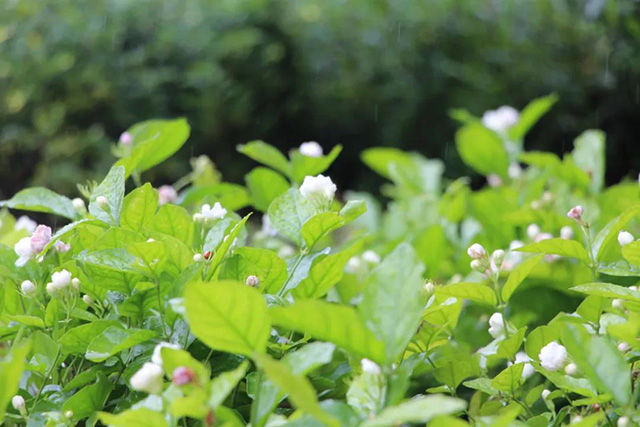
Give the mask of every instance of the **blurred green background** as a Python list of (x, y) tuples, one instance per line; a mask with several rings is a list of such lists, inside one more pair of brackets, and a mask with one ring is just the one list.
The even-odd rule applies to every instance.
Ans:
[(477, 115), (506, 103), (520, 109), (531, 99), (556, 91), (561, 100), (527, 137), (526, 148), (559, 152), (571, 150), (573, 138), (586, 128), (602, 128), (607, 134), (608, 182), (636, 174), (640, 166), (640, 7), (636, 0), (114, 0), (5, 0), (0, 3), (0, 198), (7, 198), (26, 185), (44, 185), (71, 196), (76, 195), (75, 183), (102, 176), (114, 160), (110, 146), (129, 125), (151, 118), (188, 117), (193, 133), (180, 155), (145, 176), (158, 184), (172, 182), (187, 171), (189, 156), (208, 153), (229, 181), (240, 181), (252, 162), (234, 151), (236, 144), (259, 138), (286, 150), (308, 140), (317, 140), (327, 148), (339, 143), (346, 147), (330, 174), (343, 187), (373, 189), (380, 183), (365, 168), (357, 157), (363, 148), (382, 145), (411, 149), (446, 160), (448, 177), (471, 173), (459, 160), (452, 142), (456, 124), (448, 115), (451, 108), (463, 107)]

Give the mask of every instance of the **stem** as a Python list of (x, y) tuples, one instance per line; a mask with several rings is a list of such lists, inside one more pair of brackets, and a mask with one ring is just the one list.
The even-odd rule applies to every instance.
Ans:
[(36, 395), (30, 411), (31, 412), (33, 412), (36, 405), (47, 382), (52, 373), (53, 369), (57, 366), (57, 362), (60, 355), (60, 349), (58, 349), (58, 350), (55, 357), (53, 362), (49, 367), (45, 374), (44, 380), (42, 385), (39, 389)]
[(306, 252), (301, 250), (292, 268), (291, 272), (287, 278), (283, 286), (280, 291), (279, 290), (278, 296), (282, 297), (286, 291), (287, 287), (288, 284), (293, 276)]
[(592, 273), (592, 277), (593, 281), (597, 281), (597, 263), (593, 253), (592, 242), (590, 231), (590, 225), (586, 222), (583, 226), (581, 223), (581, 228), (585, 236), (585, 241), (590, 262), (589, 267)]
[(159, 286), (159, 284), (156, 279), (156, 287), (155, 285), (158, 305), (159, 306), (158, 308), (160, 317), (162, 330), (162, 334), (165, 340), (167, 339), (166, 334), (165, 322), (164, 317), (164, 307), (162, 303), (161, 298)]

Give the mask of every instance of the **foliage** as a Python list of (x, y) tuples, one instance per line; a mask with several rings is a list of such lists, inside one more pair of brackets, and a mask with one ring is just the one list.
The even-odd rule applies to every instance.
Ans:
[[(640, 277), (639, 245), (630, 233), (640, 233), (638, 186), (634, 181), (603, 188), (605, 137), (592, 129), (577, 137), (575, 152), (563, 156), (523, 149), (523, 137), (556, 100), (554, 96), (534, 100), (507, 128), (496, 128), (468, 113), (455, 138), (462, 159), (492, 184), (474, 191), (466, 178), (446, 180), (442, 162), (391, 148), (372, 148), (361, 154), (364, 163), (389, 181), (382, 189), (389, 203), (382, 208), (370, 194), (339, 192), (329, 178), (311, 175), (326, 173), (338, 153), (313, 157), (300, 148), (285, 154), (258, 140), (237, 149), (263, 165), (249, 172), (246, 187), (223, 182), (206, 158), (200, 157), (176, 188), (155, 188), (141, 179), (184, 144), (190, 131), (183, 120), (151, 121), (135, 125), (114, 152), (120, 157), (102, 181), (81, 187), (85, 199), (72, 200), (42, 188), (25, 189), (3, 203), (0, 233), (0, 413), (5, 425), (54, 426), (76, 425), (148, 426), (274, 425), (389, 426), (406, 424), (551, 426), (568, 425), (632, 425), (639, 422), (640, 293), (635, 285)], [(54, 213), (70, 222), (53, 233), (42, 224), (30, 235), (7, 209)]]

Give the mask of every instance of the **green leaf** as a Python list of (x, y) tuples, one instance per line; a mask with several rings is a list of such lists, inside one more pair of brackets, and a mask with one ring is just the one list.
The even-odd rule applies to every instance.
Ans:
[(458, 151), (463, 162), (479, 173), (485, 176), (494, 173), (506, 178), (509, 164), (509, 159), (501, 139), (492, 131), (486, 128), (478, 122), (476, 122), (465, 126), (456, 132), (455, 139)]
[(575, 258), (587, 264), (590, 263), (589, 255), (582, 245), (578, 242), (574, 240), (567, 240), (560, 238), (552, 238), (524, 246), (515, 250), (522, 252), (552, 254)]
[(576, 310), (576, 313), (585, 319), (589, 321), (594, 323), (599, 324), (602, 311), (610, 305), (608, 299), (606, 298), (595, 295), (590, 295), (583, 300)]
[(245, 377), (248, 367), (248, 362), (245, 361), (234, 370), (222, 373), (212, 380), (209, 388), (210, 392), (208, 404), (211, 408), (215, 409), (220, 406), (241, 380)]
[(469, 388), (481, 391), (491, 396), (499, 394), (499, 391), (491, 386), (491, 379), (482, 377), (476, 379), (463, 382), (464, 386)]
[(320, 174), (330, 167), (342, 150), (342, 145), (336, 145), (328, 154), (317, 157), (313, 157), (302, 155), (298, 150), (294, 150), (290, 153), (292, 173), (292, 177), (295, 182), (302, 182), (306, 176), (314, 176)]
[(71, 200), (48, 189), (41, 187), (33, 187), (22, 190), (14, 195), (11, 199), (0, 202), (0, 207), (5, 207), (29, 211), (50, 213), (62, 216), (69, 219), (73, 219), (78, 215)]
[(267, 376), (276, 386), (289, 395), (289, 399), (293, 405), (302, 411), (314, 416), (319, 420), (331, 426), (338, 426), (339, 422), (323, 410), (320, 406), (317, 399), (316, 393), (308, 379), (301, 375), (295, 375), (284, 363), (276, 361), (266, 354), (261, 354), (256, 356), (256, 360), (260, 368), (265, 372)]
[(243, 145), (239, 145), (237, 148), (238, 151), (256, 161), (272, 168), (287, 176), (291, 176), (292, 168), (285, 156), (278, 150), (274, 147), (264, 142), (265, 141), (256, 140)]
[(121, 223), (122, 227), (137, 231), (146, 226), (154, 217), (158, 204), (158, 193), (148, 182), (141, 187), (134, 190), (125, 197), (123, 201), (123, 208), (121, 218)]
[[(218, 248), (215, 251), (213, 257), (209, 260), (210, 267), (209, 265), (210, 270), (214, 275), (218, 272), (218, 268), (227, 254), (233, 244), (242, 231), (245, 224), (251, 215), (250, 213), (237, 223), (225, 238)], [(211, 278), (212, 276), (208, 277)]]
[(494, 389), (514, 395), (516, 390), (522, 385), (523, 381), (522, 374), (525, 364), (526, 363), (518, 363), (510, 366), (501, 372), (491, 381), (491, 385)]
[(111, 326), (92, 339), (86, 351), (85, 356), (88, 360), (95, 362), (101, 362), (118, 353), (155, 337), (156, 333), (150, 330), (138, 329), (124, 329), (120, 327)]
[(170, 120), (149, 120), (135, 125), (128, 130), (133, 138), (132, 148), (128, 156), (119, 160), (114, 166), (121, 166), (125, 168), (127, 177), (134, 171), (143, 172), (160, 163), (170, 157), (182, 147), (188, 138), (190, 133), (190, 128), (185, 118)]
[(425, 304), (422, 275), (424, 268), (417, 258), (411, 246), (406, 243), (401, 243), (372, 271), (366, 281), (362, 299), (358, 308), (365, 325), (385, 344), (386, 352), (386, 362), (390, 364), (403, 352), (420, 324)]
[(427, 422), (435, 417), (452, 414), (466, 410), (467, 403), (464, 400), (447, 396), (434, 394), (436, 395), (420, 396), (402, 403), (398, 405), (386, 408), (374, 418), (368, 420), (363, 423), (363, 427), (389, 427), (409, 423), (415, 424)]
[(497, 298), (493, 289), (488, 286), (479, 283), (467, 282), (463, 282), (459, 283), (456, 283), (436, 288), (436, 293), (443, 295), (466, 299), (480, 303), (495, 306), (497, 305)]
[(532, 101), (521, 111), (519, 120), (509, 131), (509, 135), (512, 140), (519, 140), (523, 138), (533, 125), (535, 125), (538, 121), (558, 100), (558, 96), (555, 94), (551, 94), (544, 97), (538, 98)]
[(610, 394), (615, 402), (622, 406), (626, 406), (631, 402), (632, 394), (629, 367), (620, 351), (608, 338), (599, 336), (593, 337), (581, 326), (570, 324), (566, 324), (562, 332), (562, 341), (575, 364), (584, 375), (600, 392)]
[(5, 415), (6, 408), (15, 394), (17, 393), (21, 376), (25, 367), (26, 357), (30, 350), (30, 344), (25, 343), (13, 347), (0, 363), (0, 423), (3, 423)]
[(584, 293), (589, 295), (593, 295), (610, 298), (615, 298), (634, 301), (640, 300), (640, 291), (633, 290), (626, 287), (607, 283), (588, 283), (569, 288), (574, 291)]
[(269, 206), (274, 199), (287, 191), (290, 187), (289, 182), (278, 173), (270, 169), (262, 167), (258, 167), (253, 169), (250, 173), (245, 176), (245, 180), (251, 197), (251, 204), (260, 211), (265, 212), (268, 210)]
[(599, 130), (587, 130), (577, 137), (574, 142), (573, 159), (576, 165), (586, 172), (591, 179), (590, 188), (593, 193), (600, 192), (604, 185), (605, 159), (605, 133)]
[(555, 385), (559, 388), (588, 397), (593, 397), (597, 394), (594, 388), (586, 378), (574, 378), (557, 371), (551, 372), (544, 369), (537, 363), (533, 362), (532, 364), (536, 369), (539, 372)]
[(116, 414), (112, 414), (104, 412), (100, 412), (98, 417), (102, 423), (111, 427), (164, 427), (168, 426), (166, 421), (162, 412), (160, 412), (145, 408), (139, 408), (137, 409), (132, 409)]
[(247, 247), (243, 247), (235, 250), (233, 255), (224, 263), (220, 276), (221, 279), (230, 279), (239, 281), (245, 283), (248, 275), (256, 275), (259, 279), (259, 289), (271, 294), (276, 294), (282, 287), (287, 277), (287, 266), (285, 261), (278, 256), (275, 252), (265, 249)]
[(539, 353), (542, 348), (549, 343), (556, 340), (560, 337), (561, 329), (559, 325), (555, 323), (538, 327), (529, 333), (525, 343), (525, 350), (529, 357), (534, 360), (538, 360)]
[(392, 168), (400, 169), (409, 167), (412, 168), (414, 163), (412, 155), (395, 148), (385, 147), (375, 147), (364, 150), (361, 154), (361, 159), (367, 166), (380, 175), (388, 179), (391, 179), (391, 174), (390, 172)]
[(210, 373), (208, 369), (188, 352), (184, 350), (171, 348), (165, 346), (160, 348), (160, 356), (161, 354), (163, 368), (170, 378), (175, 369), (179, 367), (187, 367), (193, 369), (197, 377), (195, 380), (199, 382), (210, 377)]
[(592, 244), (592, 250), (598, 261), (602, 261), (605, 255), (611, 247), (619, 247), (619, 243), (617, 241), (617, 237), (620, 231), (623, 230), (627, 223), (632, 219), (640, 214), (640, 205), (636, 205), (628, 209), (608, 223), (597, 235)]
[(260, 292), (241, 283), (232, 281), (188, 283), (184, 292), (184, 300), (187, 318), (193, 334), (212, 349), (249, 356), (264, 352), (271, 328), (266, 304)]
[(270, 308), (269, 312), (274, 323), (285, 328), (307, 334), (318, 340), (331, 342), (353, 354), (381, 363), (385, 361), (384, 345), (368, 330), (360, 319), (356, 310), (352, 307), (334, 304), (318, 300), (301, 300), (292, 305), (281, 307), (275, 306)]
[(100, 375), (96, 383), (85, 387), (73, 394), (63, 405), (61, 409), (62, 414), (70, 410), (73, 414), (72, 421), (76, 422), (89, 417), (98, 411), (102, 410), (110, 393), (114, 386), (104, 375)]
[(308, 220), (315, 214), (316, 210), (313, 205), (304, 198), (300, 193), (298, 189), (289, 189), (287, 192), (274, 199), (268, 210), (268, 214), (272, 227), (285, 236), (300, 246), (303, 242), (301, 232), (303, 225)]
[(314, 258), (307, 277), (300, 282), (297, 287), (293, 289), (292, 293), (295, 298), (319, 298), (323, 296), (335, 285), (342, 279), (344, 273), (344, 269), (348, 261), (354, 254), (360, 250), (362, 243), (358, 242), (340, 252), (327, 255), (320, 255)]
[(507, 280), (502, 290), (502, 297), (505, 302), (508, 302), (514, 292), (544, 256), (545, 255), (538, 255), (523, 262), (511, 271)]
[(623, 257), (629, 262), (637, 267), (640, 267), (640, 241), (635, 241), (628, 244), (624, 245), (621, 249)]
[(325, 212), (314, 215), (304, 223), (301, 229), (301, 234), (307, 248), (312, 249), (318, 242), (318, 241), (331, 232), (345, 225), (366, 212), (366, 204), (362, 201), (349, 201), (339, 213), (333, 212)]
[(58, 341), (61, 346), (61, 350), (63, 354), (84, 354), (92, 340), (110, 327), (119, 327), (119, 323), (117, 321), (109, 320), (97, 320), (90, 323), (75, 327), (67, 331)]
[(190, 247), (193, 240), (193, 223), (192, 218), (186, 210), (180, 206), (171, 204), (167, 204), (160, 207), (157, 212), (151, 223), (151, 228), (156, 231), (176, 238)]
[[(89, 212), (98, 219), (110, 225), (119, 225), (122, 208), (125, 189), (125, 169), (120, 166), (113, 166), (105, 178), (94, 190), (90, 198), (89, 208)], [(97, 203), (96, 200), (99, 196), (105, 196), (109, 205), (108, 211), (103, 210)]]
[(499, 343), (498, 348), (496, 355), (503, 358), (509, 359), (513, 359), (516, 354), (520, 348), (523, 342), (527, 327), (521, 327), (516, 333), (505, 339)]

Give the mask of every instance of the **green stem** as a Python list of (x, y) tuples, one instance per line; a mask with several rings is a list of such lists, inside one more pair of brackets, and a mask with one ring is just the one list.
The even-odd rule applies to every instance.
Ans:
[(41, 395), (42, 391), (46, 385), (50, 376), (51, 376), (53, 369), (57, 366), (57, 362), (60, 355), (60, 349), (58, 349), (55, 357), (52, 364), (49, 367), (45, 374), (42, 386), (39, 389), (36, 395), (30, 411), (31, 413), (33, 412), (35, 407), (38, 402)]
[(278, 296), (282, 297), (286, 291), (288, 285), (290, 281), (298, 267), (303, 258), (306, 253), (306, 251), (301, 251), (296, 260), (292, 268), (291, 272), (287, 278), (283, 286), (280, 291), (279, 290)]

